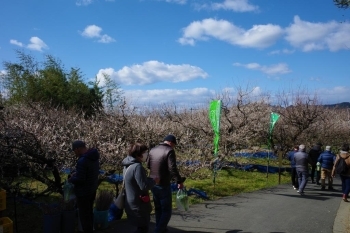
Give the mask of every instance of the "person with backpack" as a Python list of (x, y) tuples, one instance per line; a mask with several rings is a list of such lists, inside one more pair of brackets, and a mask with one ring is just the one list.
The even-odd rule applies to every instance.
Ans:
[(321, 169), (321, 190), (325, 190), (325, 179), (328, 178), (328, 190), (333, 190), (333, 186), (332, 188), (333, 182), (333, 178), (331, 175), (334, 164), (334, 163), (336, 156), (331, 151), (331, 146), (326, 146), (325, 150), (320, 156), (318, 159), (318, 163), (320, 163)]
[(344, 143), (341, 148), (341, 150), (335, 161), (332, 172), (332, 177), (335, 177), (336, 174), (339, 174), (341, 179), (342, 185), (342, 197), (343, 201), (348, 202), (348, 195), (350, 191), (350, 171), (349, 166), (350, 168), (350, 162), (349, 145), (348, 143)]

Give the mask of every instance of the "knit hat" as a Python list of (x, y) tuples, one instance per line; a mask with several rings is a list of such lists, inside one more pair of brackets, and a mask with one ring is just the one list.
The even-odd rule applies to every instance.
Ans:
[(301, 144), (300, 146), (299, 144), (299, 148), (300, 150), (304, 150), (305, 149), (305, 145)]
[(174, 143), (176, 146), (177, 142), (176, 137), (173, 135), (170, 134), (168, 135), (164, 138), (164, 141), (166, 141)]
[(332, 150), (331, 149), (331, 146), (326, 146), (325, 150), (328, 151)]

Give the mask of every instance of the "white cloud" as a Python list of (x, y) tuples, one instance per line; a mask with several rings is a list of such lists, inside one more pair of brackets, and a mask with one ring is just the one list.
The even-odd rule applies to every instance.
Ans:
[(323, 102), (325, 104), (331, 104), (343, 102), (349, 102), (350, 96), (350, 87), (342, 86), (336, 86), (332, 88), (326, 88), (317, 90), (316, 92), (317, 94)]
[(21, 47), (27, 47), (29, 49), (39, 51), (43, 51), (43, 49), (48, 49), (49, 47), (45, 44), (43, 40), (42, 40), (38, 37), (31, 37), (30, 39), (30, 43), (26, 46), (23, 43), (16, 40), (11, 39), (10, 42), (10, 43)]
[(27, 45), (27, 49), (28, 48), (32, 50), (42, 51), (44, 49), (48, 49), (48, 47), (40, 38), (36, 37), (31, 37), (30, 42), (31, 43)]
[(103, 43), (108, 43), (115, 42), (115, 40), (111, 37), (105, 34), (106, 35), (102, 35), (98, 41), (98, 42)]
[(85, 6), (90, 4), (94, 1), (92, 0), (76, 0), (76, 5), (79, 6)]
[(155, 83), (164, 81), (176, 83), (179, 82), (183, 82), (195, 79), (199, 77), (205, 78), (209, 75), (198, 67), (187, 64), (177, 65), (170, 64), (166, 64), (162, 62), (154, 61), (148, 61), (141, 64), (132, 65), (131, 67), (125, 66), (121, 70), (116, 71), (112, 68), (100, 69), (97, 75), (98, 79), (102, 79), (103, 74), (107, 74), (119, 84), (130, 85), (143, 85)]
[(214, 91), (207, 88), (195, 88), (193, 89), (185, 89), (181, 90), (175, 89), (164, 89), (142, 90), (128, 90), (124, 91), (126, 98), (130, 101), (132, 105), (141, 106), (154, 105), (158, 105), (175, 104), (176, 107), (181, 106), (185, 107), (192, 106), (206, 106), (210, 99), (214, 97), (215, 93)]
[(115, 39), (114, 39), (106, 34), (102, 35), (101, 36), (102, 29), (101, 27), (94, 25), (90, 25), (86, 27), (82, 33), (81, 31), (81, 35), (88, 38), (97, 38), (99, 39), (98, 42), (103, 43), (108, 43), (115, 42)]
[(201, 21), (197, 21), (193, 22), (185, 28), (183, 30), (183, 36), (177, 41), (184, 45), (194, 45), (198, 40), (204, 41), (209, 40), (210, 37), (235, 45), (243, 47), (260, 48), (264, 48), (269, 46), (273, 44), (283, 34), (283, 30), (280, 26), (276, 25), (269, 24), (263, 25), (253, 25), (252, 29), (246, 30), (241, 28), (225, 20), (218, 20), (210, 18)]
[(23, 47), (23, 43), (20, 42), (16, 40), (11, 39), (10, 42), (12, 44), (16, 45), (20, 47)]
[(248, 1), (249, 0), (226, 0), (220, 3), (203, 4), (197, 7), (198, 9), (202, 9), (221, 10), (231, 10), (235, 12), (245, 12), (256, 11), (260, 8), (258, 6), (250, 4)]
[(187, 0), (165, 0), (165, 2), (172, 3), (180, 4), (183, 5), (187, 3)]
[(7, 73), (7, 71), (5, 70), (0, 70), (0, 76), (8, 74)]
[[(91, 4), (96, 0), (76, 0), (76, 5), (79, 6), (86, 6)], [(115, 0), (104, 0), (107, 2), (115, 2)]]
[(295, 50), (283, 49), (281, 50), (276, 50), (269, 52), (270, 55), (285, 54), (292, 54), (296, 51)]
[(332, 21), (325, 23), (314, 23), (301, 20), (299, 16), (295, 16), (294, 21), (286, 30), (287, 35), (285, 39), (293, 46), (301, 49), (306, 52), (314, 50), (323, 50), (328, 49), (331, 51), (335, 51), (343, 49), (348, 49), (350, 46), (350, 23), (346, 22), (340, 23), (341, 22)]
[(318, 82), (321, 81), (321, 78), (317, 77), (312, 77), (311, 76), (310, 81), (314, 81)]
[(102, 33), (102, 28), (99, 27), (95, 25), (90, 25), (88, 26), (87, 26), (81, 34), (82, 36), (90, 38), (100, 37), (101, 31)]
[(288, 65), (284, 63), (281, 63), (268, 66), (264, 66), (257, 63), (247, 63), (249, 64), (234, 63), (233, 65), (235, 66), (244, 67), (248, 69), (261, 71), (262, 72), (269, 75), (276, 75), (290, 73), (291, 71), (288, 67)]

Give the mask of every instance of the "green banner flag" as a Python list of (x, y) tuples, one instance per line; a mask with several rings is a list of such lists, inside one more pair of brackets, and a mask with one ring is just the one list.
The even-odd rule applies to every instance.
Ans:
[(214, 154), (216, 157), (218, 150), (219, 141), (220, 133), (219, 135), (220, 129), (220, 123), (221, 105), (221, 101), (219, 100), (213, 100), (212, 102), (211, 100), (209, 111), (209, 118), (214, 131)]
[(269, 134), (271, 135), (275, 124), (278, 120), (280, 116), (279, 114), (271, 112), (270, 123)]

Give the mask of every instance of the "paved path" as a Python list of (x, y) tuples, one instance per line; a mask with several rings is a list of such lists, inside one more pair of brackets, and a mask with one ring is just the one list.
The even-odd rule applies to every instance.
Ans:
[[(190, 210), (186, 212), (174, 211), (173, 215), (169, 224), (169, 232), (208, 233), (299, 233), (307, 232), (328, 233), (343, 233), (350, 232), (349, 228), (350, 202), (346, 203), (341, 200), (341, 188), (339, 179), (335, 179), (334, 187), (336, 191), (321, 191), (319, 186), (309, 183), (305, 190), (305, 195), (301, 196), (289, 185), (283, 185), (250, 193), (243, 193), (235, 196), (222, 198), (215, 201), (206, 201), (203, 203), (190, 206)], [(97, 231), (103, 233), (131, 233), (136, 229), (124, 220), (119, 220), (111, 223), (108, 229)], [(152, 216), (150, 231), (151, 233), (154, 227), (154, 219)]]

